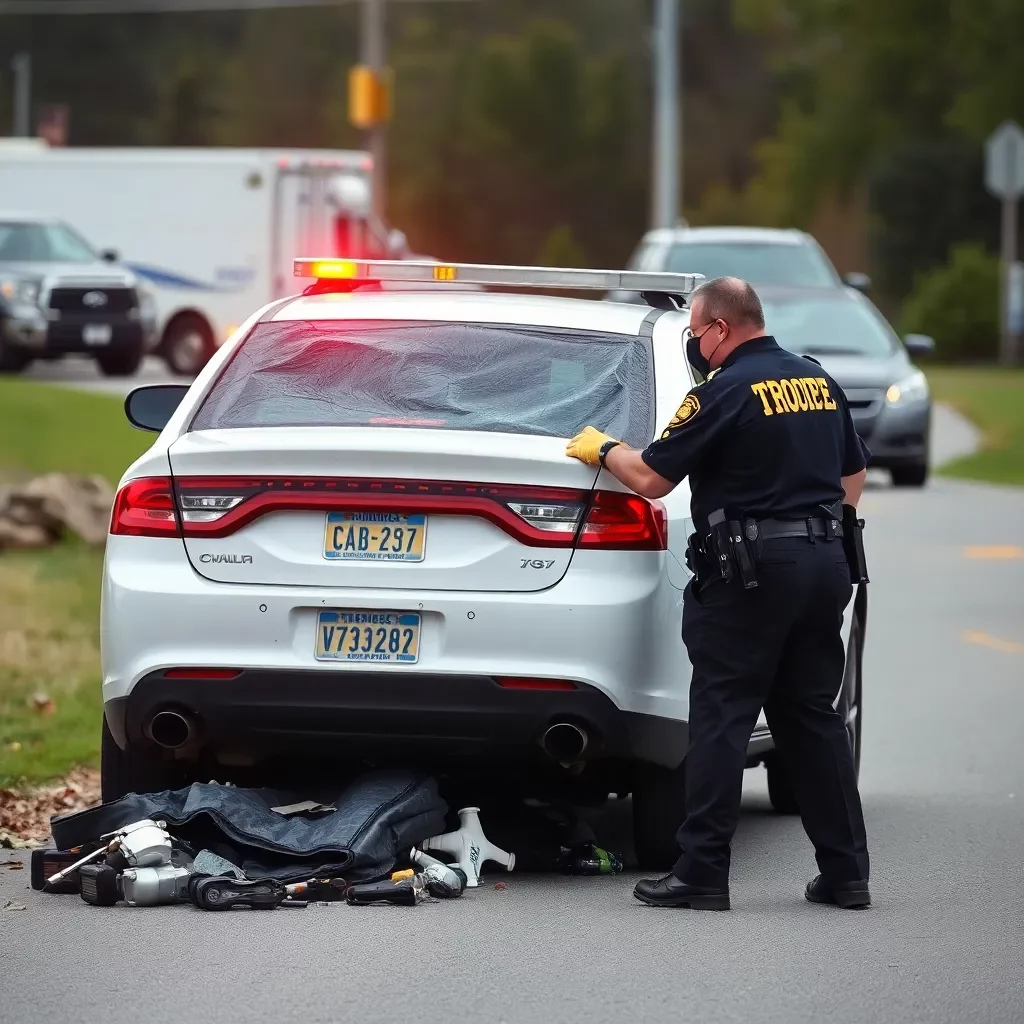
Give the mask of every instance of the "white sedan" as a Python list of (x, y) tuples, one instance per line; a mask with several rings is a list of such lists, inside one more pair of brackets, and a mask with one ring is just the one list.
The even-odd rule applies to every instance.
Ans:
[[(566, 439), (588, 422), (639, 448), (659, 434), (693, 383), (681, 342), (694, 275), (327, 260), (297, 262), (296, 275), (315, 280), (303, 293), (255, 312), (191, 384), (137, 388), (125, 402), (130, 421), (160, 435), (120, 481), (106, 552), (102, 607), (104, 798), (180, 785), (276, 757), (329, 755), (352, 761), (416, 763), (436, 772), (469, 764), (484, 778), (509, 776), (583, 796), (633, 793), (636, 850), (642, 866), (661, 869), (675, 860), (674, 834), (682, 819), (690, 665), (679, 633), (690, 503), (685, 482), (662, 502), (645, 500), (565, 454)], [(465, 284), (645, 292), (651, 306), (467, 290)], [(840, 697), (857, 744), (862, 594), (846, 613), (850, 669)], [(766, 763), (779, 809), (792, 802), (762, 719), (751, 740), (749, 764)]]

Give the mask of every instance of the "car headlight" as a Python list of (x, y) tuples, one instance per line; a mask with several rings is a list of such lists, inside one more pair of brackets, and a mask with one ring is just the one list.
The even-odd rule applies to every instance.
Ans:
[(0, 283), (0, 295), (11, 302), (31, 304), (37, 304), (40, 292), (41, 282), (37, 280), (18, 278), (1, 278)]
[(926, 377), (924, 373), (916, 370), (913, 374), (891, 385), (886, 392), (886, 398), (889, 405), (906, 404), (924, 401), (930, 396)]

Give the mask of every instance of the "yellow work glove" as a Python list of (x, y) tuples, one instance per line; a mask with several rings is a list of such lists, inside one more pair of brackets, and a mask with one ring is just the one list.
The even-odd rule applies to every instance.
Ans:
[(604, 443), (613, 439), (608, 435), (603, 433), (591, 426), (587, 426), (569, 441), (566, 448), (566, 454), (581, 461), (590, 466), (600, 467), (600, 449)]

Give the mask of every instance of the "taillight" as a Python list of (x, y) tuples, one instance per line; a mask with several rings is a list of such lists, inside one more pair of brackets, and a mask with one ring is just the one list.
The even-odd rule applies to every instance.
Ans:
[(217, 478), (179, 477), (175, 482), (185, 537), (224, 537), (263, 515), (281, 511), (376, 511), (402, 514), (467, 515), (483, 517), (529, 547), (572, 547), (587, 506), (589, 493), (578, 489), (459, 482), (360, 478)]
[(181, 477), (172, 481), (166, 478), (148, 478), (130, 482), (117, 494), (110, 533), (140, 536), (172, 536), (178, 533), (174, 496), (183, 536), (217, 538), (232, 534), (263, 515), (283, 511), (376, 511), (402, 514), (467, 515), (486, 519), (527, 547), (571, 548), (575, 542), (582, 548), (613, 550), (663, 550), (666, 546), (666, 518), (664, 506), (631, 493), (522, 485), (362, 478), (303, 478)]
[(578, 542), (580, 548), (612, 550), (665, 550), (667, 546), (667, 515), (664, 505), (630, 493), (607, 491), (596, 491)]
[(131, 481), (121, 488), (115, 499), (111, 518), (110, 533), (114, 535), (131, 536), (177, 536), (178, 530), (171, 480), (167, 478), (143, 478)]

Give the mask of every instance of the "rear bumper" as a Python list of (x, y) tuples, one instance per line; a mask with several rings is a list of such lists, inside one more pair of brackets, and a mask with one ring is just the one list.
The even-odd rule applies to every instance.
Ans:
[(677, 765), (687, 746), (687, 723), (622, 711), (603, 693), (582, 683), (573, 691), (530, 691), (507, 689), (490, 677), (416, 674), (387, 675), (371, 672), (346, 672), (342, 678), (316, 671), (246, 670), (232, 680), (167, 679), (161, 671), (141, 679), (128, 696), (107, 701), (104, 712), (112, 735), (120, 746), (149, 743), (149, 723), (156, 712), (172, 708), (194, 721), (196, 747), (257, 755), (282, 753), (399, 759), (422, 757), (482, 761), (496, 757), (514, 761), (551, 760), (541, 751), (541, 736), (554, 723), (570, 721), (589, 736), (584, 759), (613, 758)]
[[(663, 573), (635, 573), (624, 552), (578, 552), (563, 581), (545, 590), (519, 593), (395, 590), (217, 583), (199, 576), (186, 561), (180, 540), (110, 536), (107, 543), (101, 621), (104, 701), (114, 738), (127, 743), (144, 736), (147, 717), (162, 704), (183, 704), (201, 719), (210, 746), (293, 747), (304, 737), (335, 750), (379, 750), (392, 736), (400, 745), (416, 741), (439, 750), (485, 751), (489, 745), (540, 754), (539, 735), (561, 715), (591, 727), (600, 741), (592, 756), (635, 756), (658, 763), (677, 765), (685, 754), (690, 666), (680, 636), (681, 596)], [(418, 612), (423, 622), (419, 661), (415, 665), (317, 662), (313, 652), (318, 609), (333, 607)], [(500, 688), (494, 677), (570, 680), (578, 687), (571, 691), (525, 691)], [(241, 671), (235, 679), (167, 679), (167, 669), (217, 668)]]

